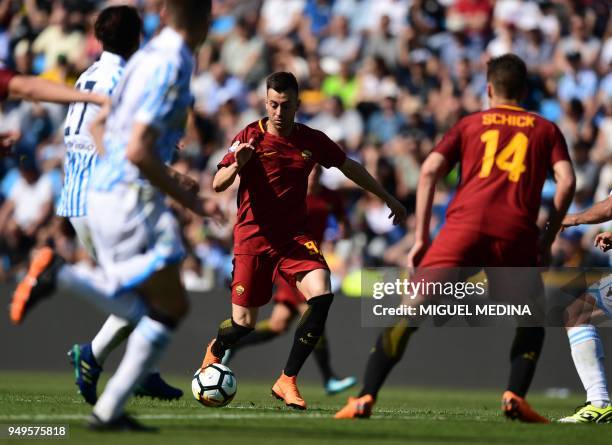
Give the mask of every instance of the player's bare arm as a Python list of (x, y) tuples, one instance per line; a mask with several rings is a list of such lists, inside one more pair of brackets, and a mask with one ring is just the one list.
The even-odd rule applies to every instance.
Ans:
[(393, 217), (393, 224), (396, 225), (403, 223), (407, 216), (406, 208), (394, 197), (387, 192), (369, 173), (361, 164), (348, 158), (340, 168), (343, 174), (348, 178), (365, 190), (375, 195), (384, 201), (391, 210), (389, 218)]
[(151, 183), (154, 186), (186, 208), (201, 216), (207, 216), (210, 209), (206, 199), (200, 197), (185, 190), (175, 178), (169, 174), (167, 167), (159, 158), (155, 153), (154, 147), (158, 134), (157, 130), (152, 127), (138, 123), (133, 128), (131, 138), (126, 151), (127, 159), (134, 164)]
[(433, 151), (426, 159), (422, 167), (417, 187), (416, 214), (415, 242), (408, 255), (408, 267), (415, 267), (420, 261), (430, 243), (429, 234), (429, 228), (431, 217), (431, 213), (435, 188), (438, 179), (442, 177), (448, 168), (447, 162), (443, 155)]
[(236, 148), (235, 153), (234, 152), (236, 161), (232, 164), (226, 167), (223, 167), (218, 170), (213, 179), (213, 188), (217, 193), (222, 192), (232, 185), (236, 177), (245, 164), (249, 161), (255, 149), (253, 145), (253, 137), (248, 142), (239, 144)]
[(98, 105), (103, 105), (110, 100), (105, 96), (97, 94), (79, 91), (59, 83), (53, 82), (33, 76), (17, 75), (9, 81), (9, 97), (16, 99), (23, 99), (31, 101), (42, 101), (68, 104), (74, 102), (83, 102), (94, 103)]
[(171, 167), (167, 165), (167, 170), (169, 175), (175, 179), (183, 189), (189, 193), (198, 194), (200, 190), (200, 185), (198, 181), (190, 176), (179, 172)]
[(612, 219), (612, 197), (609, 197), (604, 200), (596, 203), (588, 209), (579, 213), (566, 215), (562, 222), (562, 228), (574, 226), (582, 224), (596, 224), (608, 221)]
[(575, 190), (575, 176), (571, 162), (563, 160), (554, 164), (553, 169), (554, 177), (556, 184), (556, 191), (553, 199), (553, 203), (546, 230), (543, 235), (540, 243), (540, 247), (542, 258), (545, 263), (550, 257), (550, 249), (564, 218), (573, 198)]

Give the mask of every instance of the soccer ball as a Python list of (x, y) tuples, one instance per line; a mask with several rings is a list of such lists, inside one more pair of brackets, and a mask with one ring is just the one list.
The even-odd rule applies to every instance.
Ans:
[(203, 369), (198, 369), (195, 373), (192, 382), (192, 391), (195, 398), (202, 404), (209, 407), (223, 407), (230, 403), (233, 399), (237, 390), (237, 384), (236, 379), (232, 371), (226, 366), (219, 364), (212, 364)]

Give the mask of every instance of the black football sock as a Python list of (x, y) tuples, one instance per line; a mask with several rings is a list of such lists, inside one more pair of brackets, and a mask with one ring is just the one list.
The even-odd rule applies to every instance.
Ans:
[(545, 335), (545, 331), (543, 327), (517, 327), (510, 354), (511, 368), (510, 376), (507, 390), (511, 391), (521, 397), (525, 397), (533, 378), (544, 340)]
[(367, 362), (363, 388), (359, 395), (360, 397), (369, 394), (376, 398), (379, 391), (387, 377), (395, 365), (399, 362), (403, 355), (408, 341), (410, 337), (417, 329), (416, 327), (409, 327), (407, 320), (401, 320), (394, 325), (384, 329), (379, 336), (374, 347), (371, 351)]
[(247, 335), (239, 339), (232, 347), (234, 351), (246, 346), (253, 345), (266, 342), (275, 338), (282, 334), (282, 332), (273, 331), (269, 325), (269, 320), (263, 320), (257, 323), (254, 330)]
[(329, 310), (333, 300), (333, 294), (329, 293), (311, 298), (307, 303), (309, 307), (302, 316), (295, 332), (294, 340), (284, 372), (288, 376), (295, 376), (299, 371), (319, 340), (323, 333)]
[(213, 344), (212, 349), (213, 354), (218, 358), (222, 358), (226, 350), (232, 348), (236, 342), (253, 331), (253, 328), (242, 326), (235, 323), (233, 319), (230, 318), (222, 322), (219, 327), (215, 343)]
[(335, 376), (331, 368), (330, 357), (326, 336), (323, 333), (314, 348), (313, 353), (315, 360), (323, 379), (324, 383)]

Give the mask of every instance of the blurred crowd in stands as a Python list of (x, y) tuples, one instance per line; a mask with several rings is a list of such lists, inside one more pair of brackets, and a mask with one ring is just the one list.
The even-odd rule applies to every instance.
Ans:
[[(211, 178), (236, 133), (245, 125), (264, 116), (265, 75), (277, 70), (293, 71), (300, 83), (302, 104), (297, 120), (325, 132), (361, 163), (413, 212), (420, 164), (443, 134), (462, 116), (487, 107), (485, 65), (488, 58), (513, 51), (526, 61), (530, 74), (530, 92), (523, 106), (557, 123), (565, 137), (577, 172), (577, 192), (570, 211), (579, 211), (607, 197), (612, 187), (612, 22), (608, 0), (214, 0), (214, 18), (209, 38), (197, 55), (197, 69), (193, 76), (194, 110), (175, 167), (198, 178), (204, 191), (211, 191)], [(86, 260), (68, 224), (53, 214), (62, 181), (64, 107), (11, 101), (0, 104), (0, 131), (19, 130), (22, 136), (14, 148), (14, 155), (0, 160), (0, 280), (9, 279), (22, 269), (31, 247), (50, 242), (70, 261)], [(163, 0), (106, 1), (86, 0), (0, 0), (0, 59), (7, 67), (69, 84), (99, 55), (100, 49), (93, 35), (92, 26), (99, 8), (116, 3), (130, 3), (142, 10), (145, 43), (162, 27), (159, 14)], [(320, 182), (343, 196), (346, 224), (330, 217), (323, 247), (337, 286), (361, 267), (404, 264), (413, 239), (413, 217), (402, 227), (393, 227), (384, 203), (353, 188), (336, 169), (324, 170)], [(202, 290), (224, 286), (232, 270), (232, 227), (236, 203), (236, 185), (217, 197), (231, 216), (226, 227), (203, 221), (179, 210), (190, 254), (184, 265), (184, 278), (189, 289)], [(554, 247), (554, 263), (562, 265), (608, 266), (609, 260), (591, 247), (594, 235), (601, 227), (576, 227), (561, 233)], [(432, 234), (438, 230), (457, 181), (456, 169), (446, 178), (436, 191)], [(548, 180), (543, 195), (542, 218), (554, 193), (554, 181)]]

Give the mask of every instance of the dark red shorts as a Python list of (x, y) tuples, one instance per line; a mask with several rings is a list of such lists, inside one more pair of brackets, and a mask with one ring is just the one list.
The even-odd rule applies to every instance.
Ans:
[(538, 253), (537, 246), (537, 239), (531, 238), (523, 240), (506, 240), (486, 235), (475, 231), (452, 229), (444, 227), (432, 243), (418, 266), (422, 268), (448, 268), (471, 267), (536, 267)]
[(272, 251), (266, 254), (256, 255), (236, 254), (234, 258), (234, 265), (232, 285), (232, 303), (246, 307), (259, 307), (268, 303), (272, 296), (272, 290), (273, 284), (279, 275), (287, 281), (290, 286), (295, 287), (297, 274), (319, 269), (330, 269), (320, 251), (317, 243), (307, 236), (298, 236), (280, 251)]
[(278, 274), (274, 283), (275, 287), (273, 298), (275, 303), (281, 303), (293, 308), (297, 308), (301, 304), (306, 303), (306, 299), (296, 286), (289, 283), (282, 274)]
[(540, 297), (543, 289), (539, 269), (537, 268), (538, 256), (537, 240), (533, 238), (511, 241), (489, 236), (473, 231), (443, 228), (427, 251), (417, 269), (413, 280), (429, 282), (449, 282), (462, 281), (484, 268), (487, 275), (490, 296), (493, 300), (517, 303), (528, 303)]

